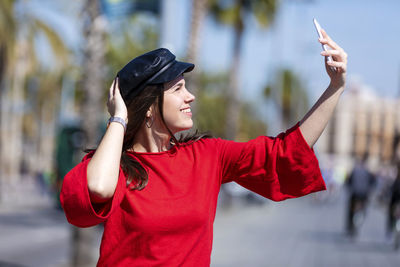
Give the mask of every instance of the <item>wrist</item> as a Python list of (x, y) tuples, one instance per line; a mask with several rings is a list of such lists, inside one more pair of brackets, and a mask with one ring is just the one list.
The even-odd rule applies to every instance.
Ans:
[(334, 83), (331, 82), (328, 87), (328, 89), (336, 92), (343, 92), (344, 90), (344, 84), (340, 85), (338, 85)]
[(329, 85), (329, 87), (336, 90), (343, 89), (344, 89), (345, 83), (345, 79), (344, 77), (341, 77), (337, 78), (331, 78)]
[(113, 115), (110, 116), (113, 117), (117, 117), (123, 119), (127, 124), (128, 120), (127, 115), (125, 114), (117, 113)]
[(126, 132), (127, 126), (127, 119), (122, 118), (122, 117), (117, 116), (114, 116), (110, 117), (107, 124), (107, 129), (111, 123), (117, 123), (123, 126), (125, 132)]

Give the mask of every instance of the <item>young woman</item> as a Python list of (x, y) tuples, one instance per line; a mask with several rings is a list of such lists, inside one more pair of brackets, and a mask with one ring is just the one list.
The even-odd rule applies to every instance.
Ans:
[(110, 89), (108, 107), (111, 117), (108, 128), (97, 149), (85, 156), (81, 163), (71, 170), (65, 177), (60, 198), (69, 222), (79, 227), (88, 227), (104, 222), (104, 229), (98, 266), (209, 266), (212, 245), (213, 227), (218, 195), (221, 184), (233, 181), (263, 196), (276, 201), (298, 197), (325, 189), (316, 157), (311, 149), (325, 127), (344, 88), (347, 57), (346, 53), (323, 32), (324, 38), (319, 41), (330, 46), (332, 50), (320, 53), (324, 56), (332, 55), (334, 62), (324, 62), (331, 81), (323, 95), (301, 121), (292, 128), (274, 138), (262, 136), (248, 142), (240, 143), (201, 136), (193, 136), (185, 141), (175, 140), (174, 133), (191, 128), (193, 124), (190, 104), (196, 99), (186, 88), (183, 73), (191, 71), (195, 65), (174, 60), (175, 56), (166, 49), (157, 49), (134, 59), (121, 70)]

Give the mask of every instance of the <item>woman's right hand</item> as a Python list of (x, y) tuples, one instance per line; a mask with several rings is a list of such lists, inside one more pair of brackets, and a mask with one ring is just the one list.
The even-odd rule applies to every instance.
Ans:
[[(87, 167), (87, 180), (90, 199), (94, 203), (103, 203), (112, 198), (116, 189), (118, 182), (120, 163), (123, 146), (124, 132), (122, 127), (118, 126), (115, 124), (110, 124), (94, 154)], [(119, 117), (123, 119), (128, 123), (127, 116), (127, 108), (120, 93), (118, 82), (118, 78), (116, 78), (112, 84), (109, 91), (109, 95), (107, 103), (108, 110), (111, 116), (115, 117)]]
[(113, 82), (109, 90), (109, 95), (107, 103), (108, 110), (109, 114), (113, 117), (119, 117), (123, 119), (128, 123), (128, 119), (127, 108), (123, 99), (120, 93), (119, 85), (118, 80), (118, 76)]

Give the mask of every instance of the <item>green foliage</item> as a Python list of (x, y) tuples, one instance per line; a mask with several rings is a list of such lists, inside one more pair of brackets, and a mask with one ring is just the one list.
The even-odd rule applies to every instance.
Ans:
[(240, 115), (238, 141), (246, 141), (250, 139), (253, 139), (261, 135), (265, 135), (267, 131), (267, 126), (265, 122), (257, 115), (255, 110), (253, 110), (250, 103), (242, 103), (242, 109)]
[(199, 87), (203, 89), (198, 91), (200, 92), (196, 97), (197, 112), (195, 115), (194, 120), (197, 128), (201, 131), (210, 131), (215, 136), (220, 137), (224, 137), (224, 123), (226, 116), (227, 102), (227, 98), (224, 97), (228, 83), (228, 77), (226, 73), (211, 74), (201, 73), (199, 76)]
[(278, 0), (231, 0), (227, 1), (225, 0), (210, 0), (209, 9), (212, 16), (219, 22), (223, 24), (232, 25), (243, 25), (245, 21), (246, 16), (250, 15), (254, 16), (257, 22), (263, 27), (268, 27), (273, 20), (278, 7)]
[(267, 85), (264, 89), (264, 97), (268, 98), (271, 97), (272, 93), (272, 89), (273, 90), (270, 85)]
[(0, 84), (3, 79), (6, 69), (7, 63), (13, 52), (13, 48), (15, 47), (16, 23), (15, 19), (13, 15), (14, 11), (14, 0), (4, 0), (0, 2)]
[[(108, 69), (107, 72), (107, 81), (112, 80), (115, 76), (117, 72), (133, 58), (150, 50), (157, 48), (159, 33), (157, 26), (157, 21), (152, 20), (143, 16), (143, 14), (137, 14), (128, 19), (113, 26), (113, 30), (108, 33), (107, 38), (107, 45), (106, 60)], [(145, 16), (148, 17), (149, 13)]]
[(196, 123), (197, 128), (202, 132), (206, 131), (210, 131), (214, 136), (219, 137), (224, 137), (224, 123), (226, 116), (226, 111), (227, 101), (223, 96), (219, 95), (213, 95), (201, 94), (196, 99), (198, 107), (198, 112), (194, 119)]
[(35, 34), (36, 36), (35, 31), (39, 31), (43, 33), (49, 43), (52, 50), (53, 50), (53, 54), (57, 60), (56, 62), (60, 69), (64, 67), (68, 64), (69, 51), (65, 45), (59, 34), (48, 25), (39, 19), (34, 18), (32, 21), (33, 28), (32, 26), (31, 31), (33, 31), (32, 36), (32, 40), (34, 40)]
[[(0, 79), (2, 78), (3, 68), (7, 68), (12, 72), (17, 60), (24, 60), (28, 70), (28, 74), (38, 68), (41, 62), (39, 58), (37, 46), (39, 37), (43, 37), (48, 43), (54, 57), (57, 59), (48, 71), (53, 72), (56, 70), (60, 71), (68, 64), (69, 51), (60, 37), (59, 33), (49, 25), (40, 17), (31, 12), (28, 8), (23, 5), (19, 5), (19, 12), (15, 12), (16, 5), (17, 1), (9, 0), (0, 1)], [(18, 57), (16, 49), (21, 49), (21, 43), (27, 44), (26, 48), (28, 52), (22, 59)]]
[[(263, 27), (268, 27), (271, 21), (273, 21), (278, 5), (278, 0), (210, 0), (209, 5), (210, 13), (215, 20), (220, 23), (226, 24), (232, 27), (234, 31), (233, 44), (233, 48), (232, 63), (230, 73), (230, 85), (231, 101), (227, 103), (226, 107), (229, 111), (228, 117), (225, 118), (226, 124), (226, 136), (230, 138), (237, 136), (236, 129), (242, 129), (241, 136), (244, 132), (240, 125), (244, 123), (239, 120), (243, 120), (241, 115), (236, 110), (237, 101), (239, 97), (238, 94), (238, 83), (237, 78), (239, 75), (238, 70), (238, 66), (240, 66), (240, 56), (242, 39), (245, 26), (249, 16), (253, 16), (258, 23)], [(252, 121), (252, 116), (249, 116), (245, 121), (247, 122)], [(247, 108), (240, 112), (246, 112)], [(254, 125), (258, 125), (256, 121)]]
[[(41, 134), (39, 128), (42, 123), (49, 123), (49, 121), (54, 120), (57, 113), (56, 111), (59, 106), (60, 91), (61, 85), (61, 76), (50, 72), (41, 68), (39, 68), (32, 73), (31, 73), (26, 77), (25, 92), (24, 94), (26, 98), (24, 106), (23, 125), (23, 133), (26, 137), (33, 138)], [(46, 113), (42, 111), (46, 109)]]
[(225, 4), (220, 2), (222, 1), (211, 1), (210, 8), (210, 12), (217, 21), (224, 24), (231, 25), (235, 23), (237, 21), (241, 19), (240, 13), (240, 9), (239, 5), (232, 3), (228, 5), (223, 5)]
[(263, 27), (268, 27), (270, 24), (274, 19), (276, 12), (278, 8), (278, 0), (259, 0), (257, 1), (251, 1), (253, 5), (252, 12), (256, 19), (259, 24)]
[[(201, 88), (199, 95), (196, 96), (197, 108), (197, 112), (194, 117), (195, 127), (202, 131), (209, 131), (216, 137), (226, 138), (225, 133), (225, 123), (228, 101), (226, 96), (228, 83), (228, 73), (211, 74), (207, 73), (202, 73), (199, 80)], [(251, 103), (242, 103), (240, 112), (239, 131), (239, 140), (243, 141), (251, 139), (261, 135), (265, 135), (267, 127), (265, 123), (251, 107)]]
[[(107, 35), (106, 40), (107, 38), (106, 64), (107, 70), (104, 88), (108, 88), (111, 82), (114, 78), (119, 70), (127, 64), (132, 59), (150, 50), (156, 49), (158, 45), (159, 33), (157, 23), (153, 18), (149, 18), (150, 14), (146, 14), (146, 19), (143, 14), (138, 13), (130, 18), (123, 21), (114, 26), (112, 30)], [(108, 96), (108, 90), (105, 90), (104, 99), (106, 100)]]
[(307, 90), (305, 88), (303, 83), (299, 77), (289, 69), (282, 69), (277, 72), (276, 79), (272, 83), (267, 85), (264, 90), (264, 97), (270, 100), (275, 103), (282, 115), (282, 118), (285, 125), (291, 125), (296, 121), (300, 119), (298, 114), (304, 114), (309, 107)]

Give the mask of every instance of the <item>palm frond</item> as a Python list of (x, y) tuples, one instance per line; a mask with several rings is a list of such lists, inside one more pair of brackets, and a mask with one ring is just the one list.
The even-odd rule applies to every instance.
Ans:
[(54, 55), (60, 62), (58, 65), (66, 65), (68, 58), (69, 54), (69, 50), (68, 49), (65, 45), (63, 41), (57, 33), (56, 31), (55, 31), (49, 26), (42, 21), (36, 18), (33, 19), (34, 27), (36, 29), (42, 32), (46, 38), (48, 40)]

